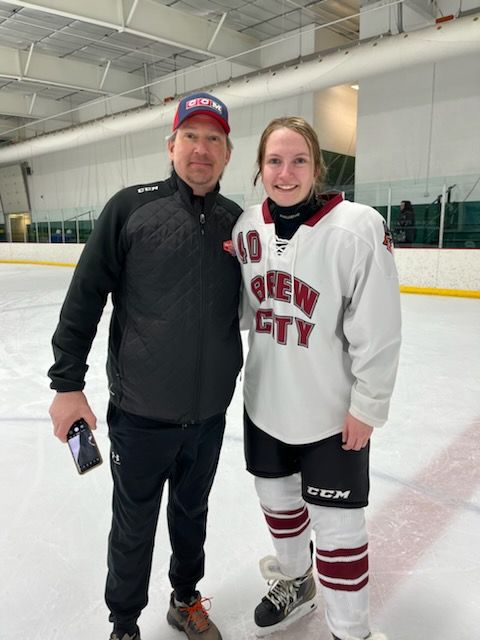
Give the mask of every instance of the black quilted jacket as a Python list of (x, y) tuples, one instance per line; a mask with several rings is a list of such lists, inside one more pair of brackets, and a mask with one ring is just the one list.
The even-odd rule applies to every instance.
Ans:
[(83, 251), (65, 300), (53, 341), (55, 362), (49, 371), (52, 388), (60, 392), (83, 389), (87, 358), (108, 294), (112, 293), (113, 313), (111, 318), (107, 370), (112, 402), (127, 412), (165, 422), (184, 423), (201, 421), (225, 411), (232, 397), (237, 376), (242, 364), (242, 355), (238, 321), (240, 273), (237, 260), (224, 249), (224, 242), (230, 240), (232, 228), (241, 211), (238, 206), (215, 191), (202, 198), (194, 197), (190, 188), (174, 174), (168, 180), (124, 189), (115, 195), (105, 207)]

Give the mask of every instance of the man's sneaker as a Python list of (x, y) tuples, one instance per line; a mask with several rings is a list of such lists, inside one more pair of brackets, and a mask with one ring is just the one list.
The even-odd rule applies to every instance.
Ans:
[(189, 603), (179, 602), (174, 598), (174, 592), (171, 596), (170, 605), (167, 615), (167, 622), (173, 627), (185, 633), (190, 640), (222, 640), (222, 637), (216, 625), (211, 621), (205, 608), (204, 603), (210, 604), (209, 598), (202, 598), (199, 592), (196, 592)]
[(110, 636), (110, 640), (141, 640), (139, 630), (137, 626), (137, 630), (131, 634), (122, 630), (118, 629), (114, 629)]
[[(371, 633), (362, 640), (388, 640), (386, 636), (384, 634), (380, 633)], [(343, 640), (360, 640), (360, 639), (352, 637), (353, 636), (348, 636)], [(337, 636), (333, 635), (333, 640), (340, 640)]]
[[(317, 607), (313, 599), (316, 593), (316, 587), (312, 572), (312, 567), (303, 575), (292, 579), (287, 576), (269, 581), (272, 586), (255, 610), (254, 619), (257, 626), (256, 635), (261, 637), (286, 628), (296, 620), (311, 612)], [(262, 567), (262, 572), (265, 577), (266, 573)], [(279, 576), (277, 568), (275, 573)]]

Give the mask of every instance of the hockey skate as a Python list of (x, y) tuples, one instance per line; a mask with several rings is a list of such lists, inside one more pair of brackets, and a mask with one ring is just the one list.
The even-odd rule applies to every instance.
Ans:
[(258, 638), (277, 631), (286, 629), (291, 624), (316, 608), (316, 604), (313, 600), (316, 593), (316, 588), (311, 567), (304, 575), (294, 578), (285, 575), (281, 572), (277, 559), (273, 556), (269, 556), (260, 561), (260, 566), (262, 574), (268, 581), (271, 587), (268, 593), (262, 600), (255, 610), (254, 619), (257, 627), (255, 632)]

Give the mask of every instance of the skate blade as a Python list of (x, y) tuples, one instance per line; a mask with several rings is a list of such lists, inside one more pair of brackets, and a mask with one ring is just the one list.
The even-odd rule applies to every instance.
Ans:
[(255, 635), (260, 638), (269, 635), (278, 631), (282, 631), (288, 628), (293, 623), (316, 609), (317, 605), (314, 601), (309, 601), (294, 609), (282, 622), (266, 627), (260, 627), (255, 624)]

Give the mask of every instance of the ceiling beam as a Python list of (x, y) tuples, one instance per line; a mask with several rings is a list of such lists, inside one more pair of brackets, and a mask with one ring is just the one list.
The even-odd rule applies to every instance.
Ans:
[(259, 52), (245, 53), (261, 45), (258, 40), (229, 28), (222, 27), (217, 34), (210, 50), (208, 46), (215, 34), (217, 22), (181, 12), (150, 0), (79, 0), (1, 0), (7, 4), (29, 8), (71, 19), (102, 26), (114, 30), (131, 34), (184, 49), (195, 51), (207, 55), (225, 58), (241, 56), (235, 59), (242, 64), (259, 68)]
[[(402, 8), (408, 8), (420, 15), (430, 23), (435, 17), (435, 4), (430, 0), (398, 0), (397, 7)], [(390, 0), (361, 0), (360, 4), (363, 11), (367, 7), (371, 8), (384, 6), (387, 7), (392, 4)]]
[(421, 16), (431, 22), (435, 17), (435, 8), (434, 3), (428, 0), (405, 0), (404, 5), (407, 6)]
[[(0, 114), (5, 115), (29, 119), (34, 119), (45, 118), (53, 116), (59, 116), (65, 109), (64, 103), (57, 100), (42, 98), (41, 95), (36, 94), (24, 95), (18, 92), (9, 92), (3, 89), (0, 93)], [(71, 124), (78, 118), (70, 116), (64, 115), (61, 119), (65, 122)], [(31, 107), (34, 95), (36, 95), (33, 106)], [(9, 127), (12, 128), (11, 122)]]
[(110, 70), (105, 78), (105, 67), (77, 60), (62, 58), (39, 53), (31, 49), (27, 52), (12, 48), (0, 46), (0, 77), (69, 89), (73, 91), (83, 90), (102, 95), (114, 95), (131, 91), (131, 97), (142, 97), (141, 90), (135, 92), (143, 83), (143, 77), (137, 76), (116, 70)]

